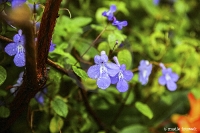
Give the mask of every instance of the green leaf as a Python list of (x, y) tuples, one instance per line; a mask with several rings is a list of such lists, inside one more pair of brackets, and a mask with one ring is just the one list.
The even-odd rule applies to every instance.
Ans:
[(109, 34), (108, 37), (108, 42), (111, 50), (112, 49), (115, 47), (116, 41), (117, 40), (115, 34)]
[(1, 86), (6, 79), (7, 75), (7, 74), (5, 69), (1, 66), (0, 67), (0, 84)]
[(84, 80), (87, 78), (88, 78), (88, 77), (87, 73), (83, 70), (79, 68), (75, 67), (77, 66), (72, 66), (73, 71), (81, 78)]
[(10, 110), (7, 108), (3, 106), (0, 106), (0, 117), (3, 118), (7, 118), (10, 114)]
[(63, 117), (66, 117), (68, 113), (68, 108), (66, 104), (62, 99), (56, 98), (52, 101), (51, 100), (51, 105), (54, 111), (59, 115)]
[(95, 90), (97, 87), (96, 80), (95, 79), (87, 78), (86, 79), (82, 81), (83, 85), (85, 86), (86, 90)]
[(73, 19), (74, 24), (80, 27), (83, 26), (88, 25), (92, 20), (92, 18), (86, 17), (77, 17)]
[(108, 43), (104, 41), (105, 42), (101, 42), (98, 47), (98, 51), (106, 51), (104, 52), (109, 53), (110, 48), (108, 46), (110, 45)]
[(100, 53), (93, 47), (90, 47), (90, 46), (90, 44), (82, 42), (80, 43), (76, 43), (74, 46), (76, 49), (80, 54), (80, 56), (81, 54), (82, 56), (89, 47), (91, 48), (87, 51), (87, 53), (82, 57), (86, 57), (84, 56), (88, 55), (91, 57), (95, 57), (94, 56)]
[(7, 91), (3, 90), (0, 89), (0, 96), (4, 96), (3, 97), (7, 95)]
[(196, 97), (195, 98), (199, 99), (200, 97), (200, 89), (198, 88), (194, 88), (191, 90), (192, 94)]
[(107, 11), (105, 10), (109, 10), (109, 9), (102, 7), (104, 8), (98, 8), (96, 12), (95, 17), (98, 23), (102, 24), (103, 20), (104, 21), (106, 22), (107, 18), (103, 16), (102, 17), (102, 12)]
[[(51, 57), (53, 57), (57, 55), (59, 55), (63, 58), (61, 59), (66, 59), (66, 62), (64, 64), (66, 63), (68, 65), (73, 65), (78, 61), (69, 53), (67, 53), (62, 50), (58, 49), (59, 50), (55, 49), (51, 54)], [(78, 63), (75, 65), (80, 66), (80, 64)]]
[(150, 119), (154, 118), (153, 117), (153, 113), (149, 107), (147, 107), (149, 106), (140, 102), (136, 102), (135, 105), (135, 106), (142, 114), (146, 116)]
[(51, 133), (55, 133), (61, 131), (61, 127), (62, 128), (64, 123), (63, 119), (58, 116), (55, 116), (51, 119), (49, 127)]
[(127, 69), (130, 69), (132, 64), (132, 56), (129, 50), (123, 49), (125, 50), (121, 50), (120, 53), (119, 51), (117, 56), (120, 64), (125, 64)]
[[(117, 30), (114, 34), (109, 34), (108, 37), (108, 41), (110, 48), (110, 49), (114, 50), (117, 49), (120, 44), (125, 40), (127, 36), (122, 34), (121, 32)], [(117, 40), (117, 44), (116, 42)]]
[(120, 133), (148, 133), (148, 129), (144, 126), (140, 125), (130, 125), (132, 126), (128, 126), (124, 128), (123, 129)]

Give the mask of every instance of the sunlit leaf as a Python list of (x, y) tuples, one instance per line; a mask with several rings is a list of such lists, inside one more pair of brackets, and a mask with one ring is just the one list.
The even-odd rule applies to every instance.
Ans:
[(51, 100), (51, 105), (54, 111), (59, 115), (63, 117), (66, 117), (68, 113), (68, 109), (67, 105), (62, 99), (56, 98), (52, 101)]
[(142, 114), (146, 116), (150, 119), (154, 118), (153, 117), (153, 113), (149, 107), (147, 107), (149, 106), (140, 102), (136, 102), (135, 105), (135, 106)]
[(109, 49), (109, 44), (106, 42), (101, 42), (98, 47), (98, 50), (101, 51), (106, 51), (104, 52), (109, 53), (110, 47)]
[(130, 69), (132, 64), (132, 56), (129, 50), (125, 49), (123, 50), (121, 50), (120, 53), (119, 51), (117, 56), (120, 64), (125, 64), (127, 69)]
[(112, 49), (115, 47), (115, 46), (117, 38), (116, 37), (114, 34), (110, 34), (109, 36), (108, 34), (108, 42), (111, 50)]
[(63, 127), (64, 122), (63, 119), (58, 116), (55, 116), (51, 119), (49, 127), (51, 133), (53, 133), (60, 132), (62, 127)]
[(79, 68), (75, 67), (77, 66), (72, 66), (73, 71), (81, 78), (84, 80), (87, 78), (88, 78), (88, 77), (87, 73), (83, 70)]
[(123, 128), (123, 130), (119, 133), (149, 133), (147, 128), (144, 126), (136, 124), (137, 125), (126, 126), (128, 127)]

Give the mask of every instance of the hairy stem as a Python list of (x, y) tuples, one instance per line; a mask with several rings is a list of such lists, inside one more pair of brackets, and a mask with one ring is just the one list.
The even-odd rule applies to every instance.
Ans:
[(48, 0), (45, 6), (44, 12), (42, 18), (39, 31), (36, 45), (38, 49), (37, 52), (37, 60), (38, 68), (37, 66), (38, 70), (37, 68), (38, 73), (38, 77), (42, 78), (45, 77), (46, 77), (46, 64), (48, 56), (50, 45), (54, 28), (55, 26), (56, 20), (58, 16), (58, 12), (59, 10), (60, 4), (62, 0)]

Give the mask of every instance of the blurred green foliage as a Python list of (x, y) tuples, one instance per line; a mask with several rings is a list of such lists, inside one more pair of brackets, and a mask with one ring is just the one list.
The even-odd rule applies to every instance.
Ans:
[[(109, 130), (109, 132), (129, 133), (131, 132), (142, 133), (165, 132), (163, 128), (178, 126), (171, 122), (170, 118), (173, 113), (186, 114), (189, 110), (189, 104), (187, 98), (188, 92), (193, 92), (196, 97), (200, 98), (200, 85), (199, 81), (200, 77), (199, 67), (200, 55), (200, 19), (200, 0), (176, 0), (172, 2), (169, 0), (160, 0), (159, 5), (155, 5), (152, 0), (111, 0), (107, 1), (97, 0), (70, 0), (62, 2), (52, 40), (56, 45), (55, 50), (49, 54), (49, 58), (67, 70), (73, 70), (79, 77), (86, 91), (86, 96), (92, 109)], [(44, 105), (40, 105), (33, 99), (30, 104), (31, 114), (34, 114), (29, 121), (30, 125), (25, 128), (17, 128), (26, 121), (23, 115), (13, 126), (11, 130), (16, 132), (14, 133), (29, 132), (33, 131), (37, 133), (45, 132), (80, 133), (94, 132), (103, 133), (106, 131), (99, 130), (98, 125), (91, 115), (84, 103), (85, 102), (78, 85), (74, 79), (61, 73), (51, 66), (48, 75), (48, 93), (44, 96), (45, 100)], [(127, 68), (134, 71), (134, 77), (129, 84), (129, 90), (124, 93), (119, 93), (115, 86), (111, 86), (105, 90), (102, 90), (97, 87), (95, 80), (89, 79), (86, 72), (89, 67), (94, 64), (93, 58), (103, 50), (107, 52), (111, 61), (113, 56), (117, 56), (120, 63), (126, 64)], [(4, 89), (8, 86), (15, 84), (19, 74), (24, 69), (15, 67), (11, 57), (4, 52), (4, 47), (8, 44), (0, 40), (0, 101), (10, 101), (10, 95), (9, 90)], [(177, 83), (178, 89), (173, 92), (168, 91), (166, 87), (159, 85), (158, 79), (161, 74), (161, 69), (157, 64), (161, 62), (170, 68), (179, 75), (179, 79)], [(107, 22), (106, 18), (102, 16), (102, 12), (108, 10), (111, 4), (117, 5), (117, 11), (114, 15), (120, 20), (128, 20), (128, 26), (119, 31), (118, 29)], [(141, 59), (149, 60), (154, 66), (147, 85), (143, 86), (139, 82), (137, 68)], [(11, 39), (18, 32), (6, 22), (2, 20), (0, 23), (0, 34)], [(0, 104), (0, 117), (4, 117), (10, 114), (4, 111), (8, 109)], [(41, 9), (37, 12), (37, 20), (40, 20), (42, 14)], [(37, 2), (44, 4), (45, 0), (39, 1), (29, 0), (29, 2)], [(64, 8), (68, 8), (73, 17), (70, 18), (68, 12)], [(99, 35), (104, 30), (100, 37)], [(87, 51), (90, 46), (92, 47)]]

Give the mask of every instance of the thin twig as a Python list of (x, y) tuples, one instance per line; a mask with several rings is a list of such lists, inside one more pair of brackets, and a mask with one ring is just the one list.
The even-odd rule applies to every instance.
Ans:
[(80, 78), (76, 75), (75, 75), (73, 71), (70, 70), (68, 71), (63, 68), (51, 60), (49, 58), (47, 61), (47, 65), (48, 64), (54, 68), (58, 71), (69, 76), (74, 79), (75, 79), (80, 91), (81, 91), (81, 94), (86, 108), (88, 112), (93, 118), (96, 122), (101, 130), (107, 131), (107, 129), (105, 125), (100, 119), (90, 105), (86, 95), (86, 92), (84, 87), (80, 81)]
[(65, 74), (65, 75), (69, 76), (68, 73), (68, 71), (60, 66), (60, 65), (57, 64), (53, 61), (49, 59), (47, 59), (47, 64), (51, 66), (61, 73)]
[(13, 40), (6, 37), (0, 35), (0, 40), (8, 42), (13, 42)]
[[(106, 26), (96, 38), (90, 45), (86, 50), (81, 56), (83, 59), (83, 57), (89, 50), (93, 45), (94, 47), (94, 45), (96, 42), (104, 32), (106, 29), (108, 25), (106, 25)], [(73, 65), (75, 66), (78, 62), (78, 61)]]

